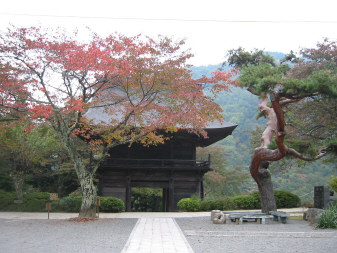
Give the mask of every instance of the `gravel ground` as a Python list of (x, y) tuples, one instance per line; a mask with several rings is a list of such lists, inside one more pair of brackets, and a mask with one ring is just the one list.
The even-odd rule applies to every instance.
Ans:
[(65, 220), (29, 220), (7, 219), (0, 219), (0, 253), (27, 253), (31, 252), (38, 253), (60, 253), (75, 252), (82, 253), (91, 252), (103, 253), (107, 252), (112, 253), (119, 253), (124, 246), (133, 228), (138, 219), (101, 219), (89, 222), (73, 222)]
[(211, 253), (226, 252), (244, 253), (253, 252), (281, 252), (285, 253), (294, 252), (304, 252), (308, 253), (313, 252), (317, 253), (322, 252), (327, 253), (336, 252), (337, 238), (337, 230), (326, 230), (316, 229), (307, 222), (299, 220), (289, 220), (287, 224), (278, 223), (268, 219), (265, 225), (258, 224), (255, 222), (244, 222), (241, 226), (229, 221), (225, 224), (212, 224), (210, 217), (196, 217), (194, 218), (177, 218), (175, 219), (189, 242), (195, 253), (202, 253), (213, 252)]

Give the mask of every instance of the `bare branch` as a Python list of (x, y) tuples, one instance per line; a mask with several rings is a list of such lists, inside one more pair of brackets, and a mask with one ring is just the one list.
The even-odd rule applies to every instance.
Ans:
[(303, 99), (304, 98), (299, 98), (297, 99), (286, 99), (279, 102), (280, 106), (283, 106), (291, 103), (295, 103)]
[(322, 149), (317, 156), (313, 158), (307, 157), (302, 154), (298, 152), (294, 149), (290, 148), (288, 148), (287, 153), (293, 155), (295, 157), (305, 161), (314, 161), (319, 159), (328, 154), (328, 151), (330, 151), (330, 148), (328, 147), (323, 149)]
[(315, 97), (319, 95), (319, 93), (318, 92), (312, 93), (308, 93), (300, 95), (287, 94), (287, 93), (278, 92), (278, 95), (281, 97), (287, 98), (292, 100), (296, 100), (298, 99), (300, 100), (304, 98)]

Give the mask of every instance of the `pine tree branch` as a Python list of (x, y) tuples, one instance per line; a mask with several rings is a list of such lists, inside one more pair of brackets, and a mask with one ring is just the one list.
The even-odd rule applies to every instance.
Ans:
[(328, 154), (328, 152), (332, 149), (329, 147), (322, 149), (317, 156), (313, 158), (307, 157), (302, 154), (298, 152), (295, 149), (289, 148), (288, 147), (287, 154), (290, 154), (299, 159), (306, 161), (314, 161), (319, 159)]

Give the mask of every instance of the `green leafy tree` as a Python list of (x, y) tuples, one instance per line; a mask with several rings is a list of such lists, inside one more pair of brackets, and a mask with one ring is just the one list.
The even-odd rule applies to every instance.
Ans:
[(27, 174), (37, 172), (38, 168), (44, 164), (48, 158), (60, 148), (60, 143), (57, 141), (55, 132), (52, 129), (45, 126), (38, 126), (27, 132), (27, 124), (14, 124), (0, 129), (0, 156), (5, 162), (6, 166), (10, 173), (10, 175), (13, 180), (18, 200), (22, 201), (23, 193), (23, 187)]
[(247, 173), (241, 172), (239, 168), (229, 169), (228, 162), (226, 159), (226, 152), (224, 147), (219, 145), (214, 145), (204, 148), (197, 148), (197, 159), (206, 160), (210, 157), (212, 171), (208, 172), (205, 176), (204, 184), (205, 194), (207, 199), (214, 199), (221, 198), (225, 196), (232, 196), (240, 193), (242, 185), (244, 184), (248, 177)]

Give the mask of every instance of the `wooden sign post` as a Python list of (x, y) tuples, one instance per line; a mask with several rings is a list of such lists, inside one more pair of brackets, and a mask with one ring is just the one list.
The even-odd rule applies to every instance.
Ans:
[[(58, 194), (56, 193), (50, 193), (50, 201), (58, 200)], [(47, 202), (46, 205), (46, 209), (48, 212), (48, 219), (49, 219), (51, 208), (51, 202)]]
[(49, 220), (49, 216), (51, 208), (51, 202), (47, 202), (46, 205), (46, 209), (48, 212), (48, 218)]

